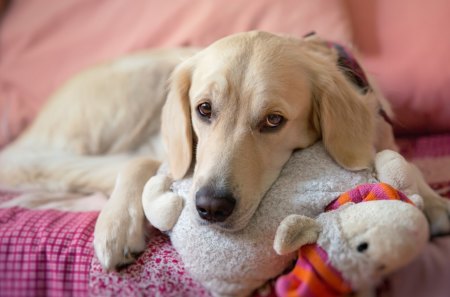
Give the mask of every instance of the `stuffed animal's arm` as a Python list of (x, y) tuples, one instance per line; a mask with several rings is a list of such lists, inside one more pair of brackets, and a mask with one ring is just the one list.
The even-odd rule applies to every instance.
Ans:
[(411, 164), (407, 161), (397, 152), (390, 150), (385, 150), (376, 154), (375, 161), (375, 168), (378, 180), (381, 182), (386, 183), (403, 192), (421, 209), (423, 208), (423, 199), (419, 194), (418, 187), (415, 176), (414, 169)]
[(171, 178), (165, 175), (155, 175), (148, 180), (144, 188), (142, 196), (142, 203), (145, 215), (151, 224), (153, 226), (161, 231), (167, 231), (172, 229), (179, 217), (183, 208), (183, 199), (178, 195), (170, 191), (170, 187), (173, 181)]

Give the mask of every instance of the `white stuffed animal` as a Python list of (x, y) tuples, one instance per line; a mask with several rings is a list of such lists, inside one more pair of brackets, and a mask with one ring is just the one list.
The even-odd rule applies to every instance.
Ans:
[(408, 263), (418, 255), (428, 241), (429, 234), (427, 221), (424, 215), (406, 196), (385, 184), (366, 184), (344, 194), (338, 199), (346, 201), (350, 195), (358, 203), (348, 202), (334, 210), (322, 213), (315, 219), (300, 215), (291, 215), (284, 219), (278, 228), (274, 242), (274, 248), (280, 255), (298, 251), (298, 257), (295, 269), (277, 280), (276, 290), (278, 296), (345, 296), (354, 291), (359, 292), (359, 296), (374, 296), (375, 287), (385, 276)]
[[(213, 225), (205, 225), (200, 223), (191, 191), (191, 179), (187, 178), (173, 183), (166, 173), (167, 169), (161, 169), (160, 174), (153, 177), (146, 184), (143, 194), (143, 206), (147, 218), (153, 226), (163, 231), (168, 231), (173, 245), (180, 255), (186, 268), (195, 279), (199, 281), (215, 296), (247, 296), (270, 279), (280, 275), (292, 262), (297, 257), (295, 252), (280, 255), (275, 252), (273, 245), (277, 228), (286, 217), (293, 214), (314, 218), (324, 212), (325, 207), (342, 193), (360, 184), (379, 182), (373, 177), (373, 170), (364, 170), (357, 172), (350, 172), (338, 166), (325, 150), (324, 145), (320, 142), (310, 147), (294, 153), (281, 172), (279, 177), (266, 194), (249, 224), (242, 230), (235, 232), (227, 232), (216, 229)], [(383, 167), (401, 172), (408, 169), (406, 161), (395, 152), (388, 151), (377, 155), (376, 170), (383, 173)], [(403, 178), (395, 181), (400, 189), (405, 185), (410, 185), (408, 174), (403, 174)], [(420, 197), (414, 195), (414, 201), (420, 204)]]

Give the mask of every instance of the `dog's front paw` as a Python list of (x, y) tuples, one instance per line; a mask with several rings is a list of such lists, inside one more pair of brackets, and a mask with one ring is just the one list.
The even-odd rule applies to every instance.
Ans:
[(450, 200), (442, 197), (428, 185), (418, 167), (411, 163), (409, 163), (411, 169), (417, 185), (418, 189), (418, 193), (423, 199), (423, 210), (429, 222), (430, 226), (430, 232), (433, 236), (446, 234), (450, 234)]
[(95, 227), (94, 236), (94, 247), (96, 255), (104, 269), (108, 271), (119, 269), (134, 262), (139, 255), (143, 252), (146, 246), (145, 240), (144, 219), (142, 212), (125, 209), (116, 210), (105, 207), (99, 216)]
[(437, 195), (430, 196), (425, 199), (424, 211), (429, 221), (430, 225), (430, 231), (433, 236), (439, 235), (450, 234), (450, 200)]
[(172, 182), (172, 179), (166, 176), (158, 175), (149, 179), (149, 180), (145, 186), (142, 197), (142, 202), (145, 215), (151, 224), (153, 226), (161, 231), (166, 231), (171, 230), (176, 223), (180, 215), (183, 208), (183, 198), (170, 191), (170, 186)]

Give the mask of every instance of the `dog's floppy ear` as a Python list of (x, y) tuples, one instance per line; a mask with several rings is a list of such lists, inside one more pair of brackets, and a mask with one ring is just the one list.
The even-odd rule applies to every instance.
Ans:
[(376, 112), (369, 109), (371, 104), (366, 96), (371, 94), (363, 95), (348, 81), (344, 75), (333, 62), (329, 61), (325, 63), (318, 65), (322, 71), (317, 71), (312, 82), (312, 90), (314, 114), (314, 125), (317, 131), (321, 134), (323, 142), (327, 150), (337, 163), (349, 170), (357, 170), (368, 168), (373, 161), (375, 153), (374, 149), (375, 117)]
[(186, 61), (175, 68), (171, 77), (167, 99), (162, 112), (162, 125), (161, 129), (164, 142), (166, 146), (171, 175), (176, 179), (182, 179), (189, 169), (191, 164), (193, 151), (193, 136), (190, 112), (189, 92), (191, 81), (192, 67)]

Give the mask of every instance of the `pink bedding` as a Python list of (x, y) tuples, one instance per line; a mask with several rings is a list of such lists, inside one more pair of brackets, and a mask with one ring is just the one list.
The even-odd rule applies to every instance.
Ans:
[[(426, 132), (440, 132), (448, 134), (399, 140), (404, 153), (420, 167), (431, 184), (445, 196), (450, 197), (450, 91), (450, 40), (444, 30), (450, 26), (449, 1), (437, 0), (431, 4), (418, 0), (404, 1), (374, 0), (328, 1), (292, 0), (278, 1), (176, 0), (172, 1), (150, 0), (135, 1), (109, 0), (75, 0), (53, 1), (50, 6), (47, 0), (13, 0), (0, 22), (0, 148), (16, 137), (31, 121), (53, 90), (71, 75), (85, 67), (138, 49), (186, 45), (205, 45), (225, 35), (244, 30), (260, 29), (300, 36), (313, 29), (328, 39), (352, 42), (359, 46), (367, 71), (378, 79), (382, 90), (400, 113), (397, 129), (414, 134)], [(202, 296), (207, 295), (203, 288), (189, 277), (167, 238), (160, 233), (149, 242), (147, 250), (137, 263), (120, 273), (104, 273), (93, 255), (92, 234), (98, 212), (68, 212), (12, 208), (0, 210), (0, 296), (28, 296), (95, 295)], [(419, 259), (403, 270), (393, 275), (382, 288), (385, 296), (450, 296), (450, 266), (447, 259), (450, 249), (450, 237), (442, 237), (432, 241)], [(14, 198), (15, 194), (0, 191), (0, 201)], [(266, 296), (267, 288), (259, 294)]]
[[(60, 296), (69, 294), (80, 295), (87, 293), (89, 278), (89, 272), (93, 255), (92, 250), (92, 234), (95, 222), (98, 214), (93, 212), (79, 213), (62, 212), (53, 210), (40, 211), (17, 208), (0, 209), (0, 296)], [(1, 198), (9, 197), (7, 193), (0, 193)]]
[[(97, 212), (65, 212), (53, 210), (31, 210), (16, 208), (0, 209), (0, 296), (59, 296), (63, 295), (126, 296), (210, 296), (203, 288), (189, 276), (167, 237), (160, 233), (155, 233), (148, 245), (146, 250), (136, 263), (120, 272), (105, 273), (93, 254), (92, 239)], [(450, 266), (448, 262), (448, 256), (450, 252), (450, 235), (433, 239), (420, 257), (409, 266), (393, 275), (382, 287), (382, 296), (448, 296), (450, 289)], [(450, 134), (437, 136), (406, 139), (401, 139), (399, 143), (405, 155), (424, 169), (439, 171), (441, 178), (432, 175), (432, 186), (450, 199), (450, 165)], [(0, 200), (14, 199), (15, 193), (0, 192)], [(269, 296), (274, 293), (266, 287), (254, 294), (261, 296)]]
[[(167, 237), (159, 233), (155, 233), (144, 254), (139, 258), (138, 262), (120, 273), (115, 272), (105, 273), (94, 256), (92, 244), (94, 226), (99, 212), (66, 212), (54, 210), (31, 210), (15, 207), (6, 209), (0, 209), (0, 296), (66, 296), (70, 295), (81, 296), (89, 295), (100, 296), (135, 296), (139, 295), (152, 296), (207, 296), (206, 291), (198, 284), (189, 277)], [(13, 199), (17, 195), (5, 192), (0, 192), (0, 200)]]
[(398, 120), (396, 126), (397, 132), (413, 134), (450, 131), (450, 36), (446, 31), (450, 24), (450, 19), (447, 15), (450, 11), (450, 0), (436, 0), (426, 3), (421, 0), (368, 0), (364, 1), (350, 0), (349, 5), (355, 42), (360, 49), (364, 59), (364, 65), (371, 75), (375, 77), (385, 95), (392, 104)]

